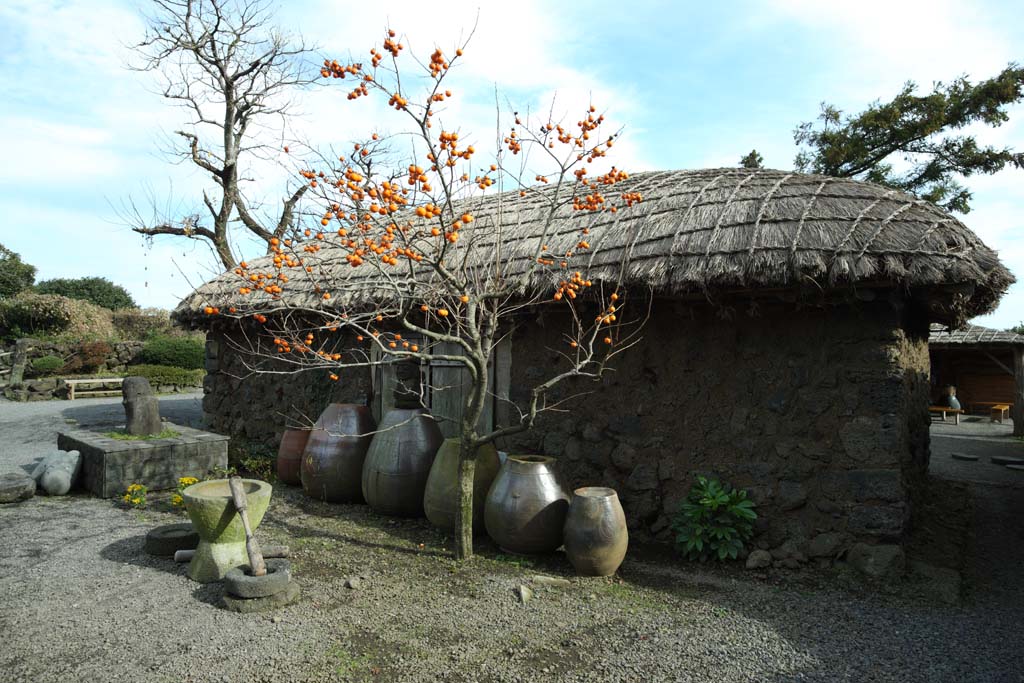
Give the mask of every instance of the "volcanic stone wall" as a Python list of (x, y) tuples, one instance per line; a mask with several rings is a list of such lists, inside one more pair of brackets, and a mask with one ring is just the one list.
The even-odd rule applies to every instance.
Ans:
[[(607, 485), (619, 491), (634, 537), (671, 538), (670, 520), (698, 473), (715, 475), (749, 491), (758, 506), (756, 546), (770, 550), (782, 564), (838, 556), (854, 542), (899, 543), (908, 529), (912, 496), (927, 467), (929, 447), (927, 320), (882, 302), (816, 309), (762, 308), (756, 316), (743, 313), (725, 319), (715, 310), (660, 301), (654, 308), (640, 344), (622, 354), (601, 381), (573, 381), (559, 386), (552, 398), (569, 398), (564, 412), (543, 413), (537, 428), (500, 446), (509, 452), (542, 453), (557, 457), (568, 486)], [(239, 340), (215, 329), (209, 336), (204, 408), (214, 430), (275, 444), (286, 426), (314, 420), (330, 401), (365, 403), (371, 391), (368, 373), (348, 372), (332, 383), (324, 370), (293, 375), (253, 374), (233, 348)], [(528, 390), (558, 366), (566, 327), (555, 315), (521, 325), (512, 342), (511, 398), (525, 404)]]
[[(927, 469), (929, 446), (927, 322), (883, 303), (804, 311), (782, 308), (724, 319), (713, 310), (688, 308), (672, 302), (656, 305), (641, 344), (625, 352), (601, 381), (575, 382), (561, 386), (555, 398), (591, 391), (568, 402), (566, 413), (548, 413), (536, 429), (505, 446), (511, 451), (539, 452), (558, 457), (569, 485), (607, 485), (618, 490), (633, 532), (671, 540), (670, 520), (698, 473), (715, 475), (738, 487), (747, 488), (758, 505), (756, 546), (773, 550), (774, 559), (781, 562), (835, 557), (857, 540), (875, 543), (899, 542), (908, 528), (911, 494)], [(564, 349), (563, 326), (553, 321), (523, 330), (513, 340), (511, 398), (520, 399), (559, 362), (555, 349)]]

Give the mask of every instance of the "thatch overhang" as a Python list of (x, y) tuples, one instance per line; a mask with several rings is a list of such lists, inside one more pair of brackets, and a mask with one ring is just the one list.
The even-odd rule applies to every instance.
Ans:
[(956, 349), (979, 348), (990, 350), (1014, 347), (1024, 347), (1024, 335), (1009, 331), (999, 330), (973, 325), (968, 325), (959, 329), (948, 329), (942, 325), (932, 324), (929, 339), (929, 347), (940, 349)]
[[(591, 252), (575, 265), (585, 268), (588, 278), (653, 288), (658, 295), (673, 298), (767, 292), (857, 292), (862, 299), (880, 290), (915, 295), (928, 305), (930, 319), (955, 325), (993, 309), (1014, 278), (989, 248), (959, 220), (930, 203), (898, 191), (861, 181), (773, 170), (729, 168), (638, 173), (608, 189), (607, 196), (640, 191), (644, 201), (618, 213), (573, 211), (568, 205), (558, 211), (554, 232), (546, 241), (554, 255), (575, 248), (582, 228), (591, 227)], [(502, 230), (502, 260), (511, 263), (510, 273), (527, 269), (542, 238), (545, 199), (553, 188), (537, 187), (521, 198), (516, 190), (463, 201), (457, 210), (471, 210), (477, 218), (471, 231), (464, 230), (459, 246), (475, 242), (469, 259), (485, 264), (495, 259), (495, 233)], [(393, 291), (369, 267), (351, 268), (344, 262), (345, 251), (328, 243), (315, 255), (302, 254), (314, 273), (294, 268), (282, 306), (322, 308), (375, 304)], [(195, 326), (204, 325), (206, 305), (226, 309), (238, 300), (239, 277), (230, 271), (201, 286), (181, 302), (172, 315), (181, 322)], [(530, 287), (549, 288), (562, 273), (538, 268)], [(330, 282), (333, 299), (325, 303), (316, 290), (317, 283)], [(269, 258), (250, 261), (250, 269), (269, 269)], [(252, 305), (269, 297), (260, 292), (244, 300)]]

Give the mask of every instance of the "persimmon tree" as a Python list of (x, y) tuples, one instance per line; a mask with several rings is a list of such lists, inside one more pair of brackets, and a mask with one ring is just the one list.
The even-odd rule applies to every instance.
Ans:
[(274, 26), (269, 4), (263, 0), (156, 0), (145, 38), (134, 48), (142, 63), (134, 68), (154, 73), (159, 80), (161, 96), (188, 111), (188, 126), (175, 132), (177, 142), (169, 153), (180, 162), (190, 164), (211, 177), (213, 185), (202, 192), (202, 208), (174, 217), (153, 205), (153, 218), (147, 219), (133, 200), (128, 203), (128, 221), (134, 231), (149, 237), (168, 235), (206, 241), (226, 269), (235, 268), (237, 261), (230, 228), (240, 224), (247, 234), (265, 242), (269, 253), (271, 239), (282, 237), (295, 223), (298, 203), (309, 187), (300, 182), (283, 197), (281, 205), (264, 215), (245, 193), (245, 169), (254, 162), (276, 159), (280, 144), (268, 141), (269, 131), (275, 127), (282, 130), (291, 112), (293, 91), (315, 81), (307, 75), (309, 47)]
[[(388, 31), (380, 49), (372, 49), (367, 63), (323, 62), (321, 77), (348, 85), (347, 100), (382, 97), (409, 133), (391, 136), (374, 133), (353, 144), (350, 152), (301, 172), (311, 193), (323, 204), (319, 229), (272, 241), (272, 259), (237, 266), (238, 290), (227, 310), (207, 305), (207, 315), (254, 319), (262, 331), (244, 347), (253, 371), (284, 372), (327, 368), (332, 380), (379, 363), (447, 361), (462, 365), (471, 377), (457, 433), (461, 442), (456, 556), (472, 557), (473, 484), (478, 446), (531, 428), (544, 412), (570, 410), (580, 395), (553, 397), (553, 387), (572, 378), (600, 378), (613, 358), (637, 342), (649, 310), (649, 296), (628, 293), (622, 282), (628, 248), (613, 263), (619, 276), (593, 282), (586, 269), (604, 235), (590, 231), (627, 230), (613, 221), (572, 221), (574, 215), (616, 213), (643, 200), (638, 192), (617, 192), (615, 185), (629, 176), (614, 166), (602, 173), (588, 170), (610, 154), (620, 132), (604, 133), (605, 117), (590, 105), (572, 124), (512, 113), (487, 159), (445, 115), (453, 93), (445, 83), (451, 68), (463, 58), (464, 43), (448, 54), (437, 48), (423, 62), (407, 56), (395, 31)], [(558, 351), (563, 361), (528, 390), (528, 399), (512, 405), (510, 421), (485, 432), (478, 426), (487, 401), (496, 397), (487, 377), (498, 344), (539, 307), (560, 309), (565, 326)], [(528, 238), (521, 226), (522, 214), (512, 205), (521, 200), (533, 206)], [(564, 244), (567, 238), (572, 246), (555, 253), (548, 243)], [(265, 370), (269, 350), (279, 370)]]

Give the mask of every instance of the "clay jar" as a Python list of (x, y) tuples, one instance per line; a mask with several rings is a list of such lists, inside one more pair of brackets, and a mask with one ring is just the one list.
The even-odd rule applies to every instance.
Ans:
[(300, 472), (303, 489), (309, 497), (330, 502), (359, 503), (363, 501), (361, 486), (361, 475), (363, 466), (372, 438), (369, 433), (374, 431), (375, 425), (370, 409), (363, 405), (334, 403), (329, 405), (320, 416), (310, 434), (303, 454)]
[(278, 452), (276, 464), (277, 477), (283, 483), (294, 486), (301, 485), (301, 476), (300, 472), (303, 454), (310, 435), (310, 430), (286, 430), (282, 436)]
[(612, 488), (598, 487), (583, 487), (575, 490), (566, 518), (564, 530), (564, 542), (566, 554), (578, 573), (587, 576), (606, 576), (614, 574), (624, 559), (628, 545), (628, 534), (625, 516), (616, 492)]
[[(460, 494), (458, 483), (459, 461), (461, 444), (458, 438), (445, 439), (436, 456), (428, 477), (424, 497), (424, 508), (427, 518), (435, 526), (448, 531), (456, 528)], [(493, 444), (488, 443), (478, 447), (474, 473), (473, 510), (473, 531), (480, 531), (483, 527), (483, 510), (488, 491), (500, 468), (498, 454)]]
[(503, 464), (487, 496), (484, 514), (485, 527), (489, 535), (507, 552), (529, 554), (552, 552), (562, 545), (564, 525), (570, 499), (562, 486), (554, 468), (555, 459), (547, 456), (525, 455), (510, 455)]
[(372, 441), (362, 469), (362, 492), (365, 499), (374, 511), (388, 515), (416, 517), (422, 516), (425, 487), (436, 453), (443, 441), (443, 436), (434, 419), (422, 408), (412, 409), (392, 409), (385, 414)]

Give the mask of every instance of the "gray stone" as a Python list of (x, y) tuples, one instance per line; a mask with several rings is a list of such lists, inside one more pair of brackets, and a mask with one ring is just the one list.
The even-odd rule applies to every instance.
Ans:
[(807, 492), (803, 485), (797, 482), (787, 481), (782, 481), (779, 485), (778, 491), (776, 497), (776, 501), (780, 510), (785, 511), (794, 510), (804, 506), (807, 500)]
[(49, 495), (65, 495), (73, 488), (77, 481), (81, 468), (81, 456), (78, 450), (65, 451), (58, 450), (44, 457), (36, 466), (31, 475), (39, 487)]
[(597, 442), (604, 440), (604, 436), (603, 431), (599, 425), (593, 422), (589, 422), (583, 427), (582, 436), (586, 441)]
[(514, 591), (521, 604), (524, 604), (530, 601), (534, 596), (533, 590), (527, 586), (523, 585), (518, 585)]
[(761, 549), (750, 552), (746, 562), (746, 568), (751, 569), (756, 569), (765, 568), (771, 565), (772, 557), (770, 553)]
[(123, 403), (126, 415), (126, 432), (131, 435), (146, 436), (160, 433), (163, 429), (159, 413), (159, 400), (153, 395), (153, 391), (147, 379), (143, 377), (129, 377), (124, 380), (122, 387)]
[(611, 453), (611, 461), (617, 468), (623, 471), (630, 471), (636, 465), (636, 450), (630, 445), (623, 443), (619, 443)]
[(847, 555), (847, 560), (849, 564), (864, 575), (874, 578), (892, 578), (901, 574), (905, 566), (905, 553), (900, 545), (870, 545), (863, 543), (856, 543), (850, 549)]
[(889, 540), (896, 540), (903, 534), (907, 519), (907, 511), (903, 505), (885, 506), (864, 505), (854, 507), (850, 513), (848, 524), (849, 531), (858, 535), (870, 535)]
[(566, 588), (571, 586), (571, 582), (567, 579), (542, 575), (534, 575), (532, 578), (533, 583), (545, 586), (559, 588)]
[(860, 416), (853, 418), (839, 429), (839, 435), (846, 455), (855, 462), (895, 463), (898, 459), (899, 443), (899, 434), (892, 415), (878, 418)]
[(9, 472), (0, 474), (0, 503), (14, 503), (29, 499), (34, 495), (36, 487), (35, 479), (21, 472)]
[(994, 456), (990, 458), (993, 464), (1006, 465), (1024, 465), (1024, 459), (1020, 458), (1004, 456)]
[(831, 558), (836, 557), (841, 551), (844, 542), (844, 538), (842, 534), (835, 532), (826, 532), (817, 535), (809, 543), (807, 549), (807, 555), (812, 558), (824, 557)]
[(659, 482), (656, 463), (646, 462), (640, 464), (636, 465), (626, 482), (626, 487), (634, 491), (642, 491), (657, 490)]
[(244, 613), (252, 613), (265, 611), (285, 606), (295, 602), (299, 598), (301, 591), (298, 583), (292, 580), (284, 591), (267, 597), (249, 598), (238, 598), (225, 593), (223, 600), (225, 609), (235, 612)]
[(361, 589), (363, 585), (362, 580), (358, 577), (351, 577), (345, 580), (345, 587), (351, 590), (357, 590)]
[(951, 457), (956, 460), (967, 461), (979, 461), (979, 456), (962, 453), (952, 453)]
[(770, 553), (773, 559), (780, 560), (795, 560), (797, 563), (806, 562), (807, 558), (800, 548), (800, 544), (795, 539), (789, 539), (782, 544), (771, 551)]
[(1009, 464), (1011, 465), (1006, 465), (1005, 468), (1010, 470), (1017, 471), (1024, 471), (1024, 465), (1017, 465)]

